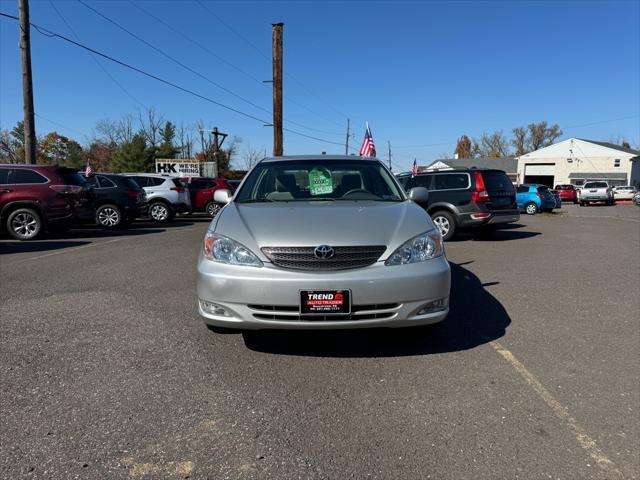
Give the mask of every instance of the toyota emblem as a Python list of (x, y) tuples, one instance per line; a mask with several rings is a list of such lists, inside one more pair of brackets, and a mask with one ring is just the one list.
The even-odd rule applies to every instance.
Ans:
[(333, 247), (326, 245), (319, 245), (321, 246), (317, 246), (314, 250), (314, 256), (319, 259), (328, 259), (332, 258), (335, 254), (335, 251)]

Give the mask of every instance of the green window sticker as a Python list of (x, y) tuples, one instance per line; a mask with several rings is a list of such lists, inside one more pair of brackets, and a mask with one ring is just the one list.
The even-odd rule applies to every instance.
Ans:
[(321, 167), (315, 167), (308, 173), (310, 194), (313, 196), (330, 194), (333, 193), (333, 184), (331, 172), (327, 168)]

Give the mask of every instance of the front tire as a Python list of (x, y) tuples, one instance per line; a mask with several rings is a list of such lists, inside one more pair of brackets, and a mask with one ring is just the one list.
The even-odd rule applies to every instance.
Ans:
[(27, 208), (18, 208), (9, 215), (6, 222), (6, 229), (11, 237), (18, 240), (31, 240), (36, 238), (40, 233), (42, 229), (42, 220), (39, 213), (35, 210)]
[(444, 211), (437, 211), (431, 215), (432, 220), (433, 222), (440, 232), (442, 236), (444, 241), (450, 240), (455, 234), (456, 228), (456, 224), (453, 215), (448, 212)]
[(534, 214), (538, 213), (538, 208), (536, 204), (532, 202), (529, 203), (525, 205), (525, 210), (526, 214), (531, 215), (536, 215)]
[(164, 202), (152, 202), (149, 207), (149, 215), (152, 220), (159, 223), (164, 223), (169, 221), (172, 217), (171, 210), (168, 205)]
[(123, 219), (122, 214), (120, 210), (116, 205), (111, 204), (107, 204), (99, 207), (96, 211), (96, 224), (101, 227), (107, 229), (113, 229), (119, 227), (123, 223)]

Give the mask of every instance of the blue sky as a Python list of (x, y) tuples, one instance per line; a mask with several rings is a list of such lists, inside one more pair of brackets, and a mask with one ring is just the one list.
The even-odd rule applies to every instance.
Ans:
[[(226, 65), (140, 11), (128, 1), (86, 0), (90, 5), (211, 80), (269, 111), (271, 107), (271, 86), (257, 81), (270, 78), (271, 22), (284, 21), (285, 127), (343, 144), (347, 116), (351, 118), (356, 148), (362, 140), (365, 120), (369, 120), (380, 158), (386, 158), (386, 142), (391, 141), (396, 168), (408, 169), (415, 156), (421, 164), (453, 151), (456, 138), (464, 133), (478, 138), (483, 131), (504, 130), (542, 120), (558, 123), (568, 135), (604, 141), (620, 135), (640, 146), (640, 1), (504, 2), (205, 2), (207, 6), (244, 38), (240, 37), (194, 1), (135, 0), (142, 7), (207, 47), (238, 69)], [(37, 133), (56, 131), (83, 141), (99, 119), (118, 118), (150, 105), (175, 123), (195, 124), (197, 120), (243, 138), (244, 144), (271, 151), (272, 134), (270, 128), (100, 59), (101, 64), (136, 100), (124, 93), (97, 65), (86, 51), (32, 31), (32, 49)], [(83, 43), (246, 113), (270, 121), (270, 116), (186, 70), (114, 27), (78, 2), (54, 0), (56, 6)], [(21, 116), (21, 85), (17, 23), (3, 18), (0, 22), (0, 127), (10, 129)], [(63, 35), (73, 36), (48, 1), (31, 1), (31, 21)], [(344, 147), (285, 133), (285, 153), (343, 153)], [(17, 0), (0, 0), (0, 11), (17, 15)], [(305, 126), (286, 124), (287, 119)]]

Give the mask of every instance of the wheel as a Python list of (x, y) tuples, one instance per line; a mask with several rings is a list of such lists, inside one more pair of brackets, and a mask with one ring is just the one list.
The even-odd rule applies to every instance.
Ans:
[(536, 204), (532, 202), (531, 202), (525, 205), (525, 212), (529, 215), (534, 215), (538, 212), (538, 208)]
[(442, 236), (444, 241), (450, 240), (455, 234), (456, 226), (454, 218), (452, 214), (446, 211), (437, 211), (431, 215), (432, 220), (433, 222), (440, 232)]
[(150, 204), (149, 209), (149, 215), (151, 219), (157, 222), (166, 222), (170, 220), (173, 216), (170, 208), (166, 203), (161, 201), (157, 201)]
[(107, 204), (101, 206), (97, 208), (95, 218), (97, 223), (100, 227), (108, 229), (112, 229), (117, 227), (121, 225), (123, 218), (120, 209), (115, 205), (111, 204)]
[(42, 227), (42, 220), (39, 213), (33, 209), (25, 208), (18, 208), (11, 213), (7, 218), (6, 227), (10, 236), (18, 240), (30, 240), (34, 239), (40, 234)]
[(220, 204), (214, 202), (210, 202), (206, 205), (205, 210), (208, 215), (213, 218), (217, 215), (221, 208)]

